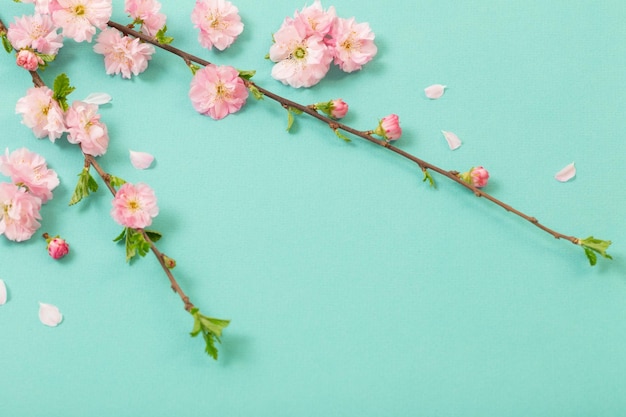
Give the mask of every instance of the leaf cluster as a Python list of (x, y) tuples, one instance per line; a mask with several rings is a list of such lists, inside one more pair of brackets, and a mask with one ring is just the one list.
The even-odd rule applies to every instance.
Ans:
[(594, 238), (593, 236), (589, 236), (588, 238), (580, 240), (579, 244), (582, 246), (589, 261), (591, 266), (594, 266), (597, 262), (597, 254), (603, 257), (609, 259), (613, 259), (606, 251), (612, 242), (598, 239)]
[(78, 176), (79, 178), (73, 194), (70, 200), (69, 205), (73, 205), (79, 202), (84, 198), (88, 196), (92, 192), (96, 192), (98, 189), (98, 184), (90, 173), (89, 168), (84, 168)]
[(139, 255), (139, 256), (144, 257), (151, 249), (151, 242), (156, 242), (163, 236), (160, 232), (152, 230), (144, 230), (149, 240), (147, 240), (141, 230), (128, 227), (125, 227), (122, 231), (113, 241), (116, 242), (124, 241), (126, 252), (126, 262), (129, 262), (133, 258)]
[(219, 319), (205, 316), (200, 313), (199, 309), (194, 307), (190, 312), (194, 319), (194, 323), (193, 328), (190, 334), (193, 338), (201, 334), (206, 343), (205, 352), (215, 360), (218, 358), (218, 351), (215, 343), (221, 343), (220, 339), (223, 329), (229, 325), (230, 320)]

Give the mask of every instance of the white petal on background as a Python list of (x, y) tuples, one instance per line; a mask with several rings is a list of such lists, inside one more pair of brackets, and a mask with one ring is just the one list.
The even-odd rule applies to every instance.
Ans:
[(457, 135), (451, 132), (445, 131), (442, 130), (442, 133), (448, 144), (451, 150), (454, 150), (460, 147), (462, 143), (460, 139), (459, 139)]
[(0, 305), (2, 305), (6, 303), (7, 299), (7, 293), (6, 286), (3, 280), (1, 278), (0, 281)]
[(152, 163), (154, 159), (154, 156), (148, 153), (130, 150), (130, 159), (133, 166), (138, 169), (147, 169)]
[(52, 327), (56, 327), (63, 319), (63, 317), (59, 310), (56, 306), (40, 302), (39, 314), (39, 318), (41, 322), (45, 325)]
[(83, 100), (82, 101), (86, 103), (101, 105), (109, 103), (112, 99), (112, 98), (109, 94), (105, 93), (93, 93), (89, 95)]
[(571, 163), (566, 166), (555, 175), (555, 179), (556, 179), (561, 182), (566, 182), (573, 178), (576, 174), (576, 169), (574, 163), (574, 162)]
[(425, 94), (427, 98), (432, 99), (437, 99), (441, 97), (444, 93), (446, 86), (444, 85), (438, 84), (434, 84), (424, 89)]

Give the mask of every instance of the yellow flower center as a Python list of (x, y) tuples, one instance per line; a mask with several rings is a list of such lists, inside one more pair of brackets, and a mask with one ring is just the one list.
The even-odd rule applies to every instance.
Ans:
[(74, 14), (77, 16), (81, 16), (85, 14), (86, 12), (85, 6), (83, 5), (77, 5), (74, 9)]

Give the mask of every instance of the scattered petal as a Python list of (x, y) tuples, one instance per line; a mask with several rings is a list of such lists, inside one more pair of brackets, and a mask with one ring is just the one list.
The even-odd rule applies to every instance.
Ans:
[(459, 139), (457, 135), (451, 132), (445, 131), (441, 130), (443, 131), (441, 131), (449, 146), (451, 150), (454, 150), (460, 147), (462, 143), (460, 139)]
[(443, 96), (446, 86), (444, 85), (438, 84), (434, 84), (424, 89), (425, 94), (427, 98), (432, 99), (437, 99)]
[(112, 97), (109, 94), (105, 93), (91, 93), (93, 94), (89, 94), (84, 100), (81, 100), (86, 103), (91, 104), (101, 105), (106, 104), (112, 101)]
[(40, 320), (43, 324), (51, 327), (55, 327), (63, 321), (63, 317), (59, 310), (56, 306), (40, 302), (39, 315)]
[(6, 286), (3, 280), (1, 278), (0, 281), (0, 305), (2, 305), (6, 303), (7, 299), (7, 293)]
[(573, 178), (576, 174), (576, 169), (574, 163), (574, 161), (566, 166), (555, 175), (555, 179), (561, 182), (566, 182)]
[(130, 159), (133, 166), (138, 169), (147, 169), (152, 163), (154, 159), (154, 156), (148, 153), (130, 150)]

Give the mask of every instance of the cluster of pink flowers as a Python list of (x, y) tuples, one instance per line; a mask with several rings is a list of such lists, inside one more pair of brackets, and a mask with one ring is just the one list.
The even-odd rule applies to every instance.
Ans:
[(160, 12), (161, 4), (154, 0), (125, 0), (125, 11), (134, 19), (134, 23), (141, 25), (140, 31), (149, 36), (155, 36), (158, 31), (164, 28), (166, 21), (166, 16)]
[(10, 178), (11, 182), (0, 183), (0, 233), (10, 240), (19, 242), (29, 239), (40, 226), (39, 220), (41, 220), (40, 210), (43, 203), (52, 198), (52, 190), (59, 185), (59, 180), (55, 171), (48, 169), (45, 159), (39, 155), (23, 148), (10, 153), (7, 148), (5, 155), (0, 157), (0, 172)]
[(132, 38), (128, 36), (123, 36), (121, 32), (113, 28), (109, 28), (102, 31), (98, 37), (93, 49), (96, 53), (104, 55), (104, 61), (106, 73), (110, 75), (115, 74), (121, 74), (123, 78), (131, 78), (131, 74), (136, 75), (146, 70), (149, 61), (155, 52), (155, 48), (152, 45), (141, 42), (139, 38)]
[(314, 4), (296, 12), (293, 18), (287, 17), (280, 28), (274, 35), (274, 43), (269, 50), (269, 58), (276, 63), (272, 69), (272, 76), (283, 83), (295, 87), (309, 87), (318, 83), (329, 71), (331, 62), (337, 65), (342, 71), (349, 72), (359, 70), (377, 54), (377, 48), (374, 42), (374, 34), (367, 23), (356, 23), (355, 18), (345, 19), (337, 16), (332, 6), (327, 11), (323, 9), (319, 0), (315, 0)]
[(227, 0), (197, 0), (191, 15), (191, 20), (195, 27), (199, 29), (199, 35), (198, 40), (203, 47), (210, 49), (214, 47), (221, 51), (229, 47), (242, 32), (244, 27), (238, 12), (237, 7)]
[(232, 67), (228, 66), (218, 66), (211, 64), (197, 71), (191, 82), (189, 94), (193, 107), (200, 113), (207, 115), (217, 120), (224, 118), (229, 114), (237, 111), (244, 105), (249, 94), (243, 80), (239, 75), (239, 71)]
[(109, 139), (106, 126), (100, 120), (100, 116), (96, 113), (99, 106), (79, 101), (75, 101), (68, 111), (64, 112), (58, 102), (53, 97), (53, 92), (47, 86), (30, 88), (27, 92), (26, 96), (19, 99), (16, 105), (16, 113), (22, 114), (22, 123), (32, 129), (37, 138), (47, 137), (53, 142), (67, 132), (69, 143), (80, 144), (82, 152), (95, 156), (103, 155), (107, 150)]
[(158, 215), (159, 211), (157, 204), (157, 200), (153, 190), (148, 185), (141, 183), (134, 184), (128, 183), (124, 183), (116, 193), (112, 203), (111, 215), (116, 222), (125, 227), (140, 229), (150, 226), (152, 223), (152, 219)]

